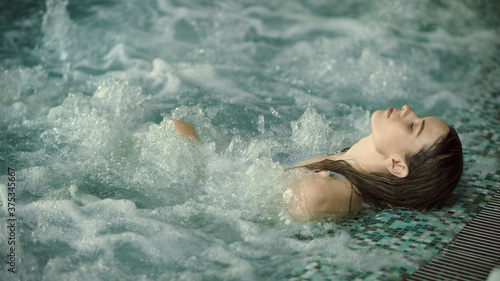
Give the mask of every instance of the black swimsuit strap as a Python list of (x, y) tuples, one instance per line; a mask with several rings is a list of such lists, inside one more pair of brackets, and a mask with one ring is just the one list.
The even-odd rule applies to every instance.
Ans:
[(352, 196), (353, 198), (353, 188), (351, 185), (351, 191), (349, 205), (349, 214), (351, 214)]

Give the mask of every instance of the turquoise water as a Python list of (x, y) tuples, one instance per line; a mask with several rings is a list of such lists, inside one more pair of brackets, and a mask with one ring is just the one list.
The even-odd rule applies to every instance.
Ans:
[[(463, 118), (470, 112), (472, 98), (500, 89), (498, 11), (492, 1), (421, 1), (417, 3), (390, 1), (367, 3), (360, 1), (64, 1), (46, 0), (0, 4), (0, 126), (2, 225), (8, 225), (8, 199), (15, 197), (16, 232), (0, 231), (2, 257), (15, 252), (16, 274), (8, 272), (9, 264), (2, 263), (0, 276), (8, 280), (265, 280), (288, 279), (293, 270), (323, 257), (341, 266), (335, 278), (340, 279), (350, 270), (373, 271), (392, 266), (418, 266), (434, 253), (424, 251), (411, 256), (376, 249), (370, 250), (353, 248), (353, 226), (291, 222), (283, 198), (287, 189), (282, 170), (305, 158), (338, 151), (370, 132), (369, 117), (374, 110), (409, 104), (419, 114), (437, 116), (464, 132)], [(193, 123), (201, 137), (201, 145), (194, 145), (177, 136), (168, 120), (173, 117)], [(475, 134), (461, 133), (464, 145), (478, 141)], [(8, 239), (14, 233), (15, 251), (9, 250)], [(15, 182), (14, 196), (8, 194), (7, 183)], [(495, 171), (495, 165), (468, 168)], [(377, 215), (368, 209), (361, 217), (367, 219)], [(7, 168), (15, 169), (15, 179), (9, 180)]]

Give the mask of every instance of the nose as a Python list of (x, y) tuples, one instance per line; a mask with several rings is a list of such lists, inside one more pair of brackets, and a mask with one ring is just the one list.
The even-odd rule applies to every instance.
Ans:
[(409, 115), (409, 114), (414, 115), (416, 116), (414, 117), (418, 117), (414, 112), (410, 106), (406, 105), (404, 105), (401, 110), (401, 116), (400, 116), (402, 119)]

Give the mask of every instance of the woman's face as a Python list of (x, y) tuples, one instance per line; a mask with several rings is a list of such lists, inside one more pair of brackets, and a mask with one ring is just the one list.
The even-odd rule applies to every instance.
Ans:
[(406, 155), (415, 153), (421, 150), (424, 146), (428, 146), (434, 144), (438, 140), (445, 136), (448, 132), (449, 128), (447, 124), (441, 120), (430, 116), (419, 118), (409, 106), (405, 105), (401, 109), (395, 109), (379, 110), (373, 113), (371, 121), (372, 129), (372, 135), (375, 147), (382, 155), (389, 156), (395, 153)]

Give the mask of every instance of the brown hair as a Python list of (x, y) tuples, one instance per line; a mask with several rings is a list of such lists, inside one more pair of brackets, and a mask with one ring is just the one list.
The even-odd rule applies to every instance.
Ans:
[(367, 173), (356, 170), (344, 161), (326, 160), (302, 166), (311, 170), (328, 170), (342, 174), (358, 189), (365, 203), (369, 204), (377, 208), (397, 208), (430, 209), (441, 207), (459, 182), (463, 169), (462, 147), (457, 133), (453, 127), (449, 126), (449, 133), (434, 144), (426, 147), (414, 154), (407, 156), (406, 163), (409, 169), (409, 173), (405, 178), (400, 178), (388, 173)]

